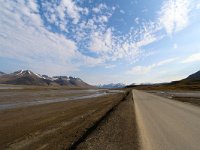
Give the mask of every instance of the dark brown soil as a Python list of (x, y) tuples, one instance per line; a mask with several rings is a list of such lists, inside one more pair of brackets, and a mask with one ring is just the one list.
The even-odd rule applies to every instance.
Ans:
[(109, 110), (115, 105), (121, 101), (125, 95), (122, 93), (117, 94), (113, 94), (101, 97), (89, 99), (87, 100), (71, 101), (55, 103), (48, 104), (15, 109), (0, 111), (0, 149), (7, 149), (5, 148), (14, 149), (67, 149), (75, 141), (89, 128), (98, 120)]
[[(155, 91), (157, 90), (152, 90), (154, 91), (145, 91), (147, 92), (155, 94), (159, 96), (167, 98), (171, 100), (176, 100), (181, 102), (188, 103), (198, 106), (200, 106), (200, 97), (196, 96), (197, 91), (193, 92), (195, 94), (193, 95), (189, 94), (191, 95), (189, 97), (187, 94), (188, 91), (178, 91), (178, 93), (185, 93), (185, 96), (182, 95), (182, 96), (171, 94), (170, 95), (171, 90), (170, 92), (162, 90), (162, 92), (159, 90)], [(173, 92), (175, 92), (174, 90)]]
[(194, 105), (200, 106), (200, 98), (188, 97), (173, 97), (174, 100), (177, 100), (183, 102), (190, 103)]
[(79, 150), (139, 150), (138, 134), (136, 122), (135, 117), (134, 105), (134, 101), (132, 99), (132, 92), (130, 92), (130, 94), (127, 98), (127, 99), (123, 101), (103, 120), (94, 132), (91, 133), (85, 140), (85, 141), (80, 144), (77, 148)]

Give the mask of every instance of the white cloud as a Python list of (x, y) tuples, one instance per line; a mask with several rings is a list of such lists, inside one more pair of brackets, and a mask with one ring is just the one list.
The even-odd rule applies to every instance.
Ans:
[(120, 10), (120, 13), (125, 14), (125, 11), (124, 10)]
[(149, 72), (153, 69), (157, 67), (159, 67), (170, 63), (176, 60), (178, 58), (169, 58), (171, 59), (167, 59), (153, 64), (146, 66), (135, 66), (128, 71), (127, 70), (127, 74), (133, 74), (138, 75), (145, 74)]
[(145, 74), (149, 72), (153, 67), (151, 66), (136, 66), (134, 67), (126, 73), (130, 74)]
[(31, 0), (33, 1), (28, 1), (28, 7), (30, 8), (32, 12), (38, 13), (38, 7), (36, 3), (36, 0)]
[(200, 61), (200, 53), (197, 53), (193, 54), (189, 56), (182, 61), (182, 63), (190, 63)]
[[(102, 4), (100, 4), (96, 7), (95, 7), (91, 10), (95, 13), (101, 13), (102, 11), (103, 10), (108, 8), (106, 4), (100, 3)], [(113, 6), (113, 8), (114, 8), (114, 7)]]
[[(75, 25), (71, 28), (69, 27), (73, 32), (73, 37), (79, 44), (84, 43), (81, 47), (89, 50), (97, 54), (100, 59), (104, 61), (110, 60), (114, 61), (118, 59), (122, 59), (126, 58), (127, 60), (131, 60), (133, 63), (140, 54), (141, 49), (150, 44), (163, 38), (163, 36), (157, 36), (156, 34), (160, 29), (160, 25), (156, 22), (143, 22), (141, 27), (137, 28), (139, 29), (131, 28), (127, 34), (121, 36), (115, 35), (115, 30), (113, 27), (112, 29), (107, 26), (107, 24), (115, 9), (115, 7), (110, 8), (105, 4), (102, 3), (91, 9), (93, 13), (92, 12), (92, 17), (87, 20), (82, 19), (79, 10), (85, 9), (78, 6), (74, 4), (76, 3), (72, 3), (74, 8), (73, 10), (78, 13), (72, 13), (71, 18), (74, 18), (75, 20), (79, 20), (79, 23)], [(51, 8), (53, 4), (50, 6), (48, 6), (46, 1), (45, 6), (50, 10), (46, 12), (52, 12), (52, 14), (46, 16), (51, 22), (55, 22), (62, 32), (63, 31), (68, 32), (68, 29), (69, 20), (65, 19), (60, 22), (65, 17), (65, 11), (69, 8), (65, 7), (57, 6), (53, 9), (56, 10), (55, 13)], [(64, 9), (59, 12), (60, 19), (58, 19), (58, 16), (55, 17), (57, 11), (60, 7)], [(136, 22), (139, 21), (139, 18), (136, 18)]]
[[(99, 4), (89, 12), (89, 9), (82, 7), (72, 0), (68, 0), (66, 1), (62, 0), (57, 3), (53, 3), (49, 1), (43, 1), (41, 5), (45, 19), (41, 18), (39, 11), (38, 4), (34, 1), (29, 0), (25, 2), (25, 0), (18, 0), (17, 2), (13, 1), (5, 1), (2, 6), (0, 17), (1, 17), (1, 38), (0, 36), (1, 44), (1, 55), (12, 57), (17, 57), (28, 61), (35, 60), (39, 61), (47, 59), (46, 63), (57, 62), (62, 66), (74, 66), (66, 68), (74, 68), (78, 69), (79, 66), (83, 65), (93, 66), (105, 63), (119, 59), (131, 60), (131, 62), (137, 61), (141, 55), (145, 46), (155, 42), (163, 38), (163, 35), (157, 33), (163, 28), (164, 24), (161, 26), (159, 21), (141, 21), (143, 19), (135, 18), (136, 23), (141, 24), (139, 28), (132, 27), (128, 33), (123, 35), (117, 35), (114, 27), (108, 27), (108, 22), (116, 7), (109, 7), (105, 4)], [(161, 18), (167, 14), (171, 7), (165, 3), (160, 14)], [(177, 15), (173, 21), (176, 23), (173, 28), (179, 28), (179, 25), (182, 15)], [(50, 32), (55, 28), (54, 26), (58, 27), (58, 30), (66, 32), (66, 34)], [(85, 51), (95, 53), (95, 58), (89, 56), (83, 55)], [(83, 15), (87, 15), (92, 13), (92, 16), (84, 19)], [(176, 0), (175, 4), (180, 5), (179, 4), (180, 0)], [(185, 6), (186, 0), (182, 0), (185, 2), (181, 6)], [(179, 6), (175, 8), (180, 11)], [(47, 21), (48, 27), (44, 22)], [(71, 38), (67, 38), (69, 34)], [(84, 51), (82, 55), (80, 52)], [(74, 63), (76, 59), (78, 62)], [(141, 67), (136, 69), (142, 69)]]
[(81, 66), (94, 67), (98, 65), (100, 65), (106, 62), (101, 58), (97, 58), (89, 57), (81, 55), (80, 54), (79, 58), (78, 58), (81, 64), (80, 63)]
[(58, 3), (60, 4), (53, 3), (50, 1), (46, 1), (42, 2), (42, 9), (45, 10), (44, 13), (44, 15), (48, 22), (55, 25), (61, 29), (61, 30), (66, 32), (68, 31), (68, 27), (69, 19), (72, 19), (72, 23), (75, 24), (76, 24), (80, 21), (82, 13), (84, 15), (88, 15), (89, 11), (88, 8), (83, 8), (78, 6), (75, 2), (76, 1), (70, 0), (62, 0)]
[(102, 35), (102, 34), (98, 32), (94, 32), (93, 34), (91, 34), (92, 39), (91, 37), (90, 50), (91, 50), (97, 53), (106, 52), (108, 52), (112, 50), (112, 33), (111, 29), (107, 29), (107, 32), (106, 30), (105, 34)]
[(136, 24), (139, 24), (139, 18), (137, 16), (134, 21), (135, 21)]
[[(140, 55), (142, 50), (141, 49), (150, 44), (163, 38), (163, 36), (156, 36), (155, 33), (160, 30), (160, 26), (157, 24), (153, 22), (147, 22), (149, 23), (144, 23), (142, 27), (138, 29), (133, 28), (126, 34), (122, 36), (117, 36), (113, 34), (114, 30), (103, 28), (106, 26), (102, 25), (99, 29), (99, 27), (95, 28), (90, 36), (91, 37), (90, 42), (89, 48), (91, 51), (96, 53), (103, 57), (104, 60), (110, 60), (114, 61), (118, 59), (121, 59), (126, 58), (127, 60), (131, 60), (131, 62), (135, 62), (138, 58)], [(95, 19), (91, 20), (94, 24), (95, 20)]]
[(34, 12), (37, 12), (37, 4), (30, 4), (30, 7), (27, 7), (25, 1), (19, 0), (21, 1), (5, 1), (1, 2), (0, 17), (0, 22), (1, 26), (0, 31), (0, 44), (1, 42), (0, 51), (0, 56), (10, 58), (16, 59), (24, 62), (33, 69), (36, 68), (42, 72), (52, 73), (53, 69), (57, 70), (60, 72), (70, 72), (79, 70), (79, 67), (84, 64), (79, 62), (83, 60), (86, 65), (91, 59), (96, 61), (96, 64), (101, 63), (101, 61), (82, 55), (77, 49), (77, 45), (73, 40), (69, 39), (62, 35), (48, 31), (43, 24), (39, 14)]
[(104, 16), (101, 16), (97, 19), (99, 19), (99, 22), (108, 22), (108, 16), (102, 15)]
[(160, 19), (159, 17), (161, 25), (163, 26), (168, 34), (171, 35), (176, 32), (180, 31), (186, 27), (189, 23), (189, 19), (190, 5), (190, 0), (167, 0), (163, 5), (160, 12), (159, 11)]
[(112, 6), (112, 7), (113, 12), (116, 8), (115, 6)]
[(96, 13), (97, 13), (101, 10), (100, 9), (96, 7), (91, 10)]
[(155, 40), (156, 42), (158, 38), (153, 35), (147, 35), (145, 36), (144, 34), (144, 38), (139, 41), (135, 43), (138, 48), (148, 45), (151, 43), (155, 42)]
[(176, 60), (178, 59), (176, 58), (170, 58), (159, 62), (155, 64), (152, 65), (155, 67), (161, 66), (167, 64), (168, 64), (175, 61)]
[[(63, 6), (63, 9), (66, 9), (67, 13), (70, 17), (74, 19), (74, 23), (77, 23), (79, 21), (80, 17), (79, 13), (80, 9), (75, 5), (74, 1), (70, 0), (65, 1), (67, 0), (62, 0), (60, 5), (61, 7), (61, 9), (62, 9)], [(65, 10), (61, 10), (62, 11), (66, 11)]]

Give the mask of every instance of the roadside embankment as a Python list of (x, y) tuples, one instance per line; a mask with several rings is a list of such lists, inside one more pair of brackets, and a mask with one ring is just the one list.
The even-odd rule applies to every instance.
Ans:
[(79, 150), (131, 150), (139, 150), (138, 133), (136, 122), (134, 106), (134, 102), (132, 98), (132, 92), (130, 91), (128, 95), (117, 105), (108, 113), (105, 115), (97, 127), (83, 140), (76, 145), (76, 148)]

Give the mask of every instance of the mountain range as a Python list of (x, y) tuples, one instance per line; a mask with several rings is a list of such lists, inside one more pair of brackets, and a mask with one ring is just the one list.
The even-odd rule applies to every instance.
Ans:
[(58, 85), (72, 87), (82, 87), (86, 88), (93, 87), (82, 80), (80, 78), (63, 76), (56, 76), (50, 77), (46, 75), (41, 75), (33, 72), (29, 70), (20, 70), (9, 74), (3, 73), (5, 72), (0, 72), (0, 83), (2, 84), (6, 84), (23, 85)]
[(114, 84), (115, 83), (112, 83), (108, 84), (98, 85), (99, 88), (112, 88), (110, 89), (117, 88), (124, 88), (126, 85), (122, 83), (118, 83)]
[[(21, 70), (8, 74), (0, 71), (0, 84), (4, 84), (23, 85), (49, 85), (73, 87), (77, 87), (90, 88), (95, 86), (93, 86), (88, 84), (79, 78), (69, 76), (56, 76), (50, 77), (46, 75), (41, 75), (33, 72), (29, 70)], [(122, 83), (118, 83), (114, 84), (114, 83), (99, 85), (96, 87), (101, 88), (116, 88), (133, 87), (139, 89), (190, 89), (200, 89), (200, 71), (197, 71), (197, 72), (190, 75), (186, 78), (178, 81), (173, 81), (169, 83), (148, 84), (144, 84), (138, 85), (133, 84), (126, 86), (126, 85)]]

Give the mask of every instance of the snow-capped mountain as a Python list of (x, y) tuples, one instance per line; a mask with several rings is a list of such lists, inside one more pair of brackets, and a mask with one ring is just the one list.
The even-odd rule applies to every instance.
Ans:
[(46, 75), (41, 75), (33, 72), (29, 70), (21, 70), (8, 74), (2, 73), (2, 75), (0, 77), (0, 83), (4, 84), (8, 84), (25, 85), (59, 85), (73, 87), (92, 87), (92, 86), (86, 83), (79, 78), (63, 76), (58, 76), (50, 77)]
[(122, 83), (118, 83), (114, 84), (115, 83), (111, 83), (109, 84), (100, 85), (97, 87), (104, 88), (122, 88), (126, 86), (126, 85)]
[(19, 70), (17, 71), (16, 71), (12, 73), (8, 74), (3, 74), (5, 75), (0, 76), (0, 83), (6, 84), (27, 85), (49, 85), (49, 82), (46, 80), (40, 75), (32, 72), (33, 71), (27, 70)]

